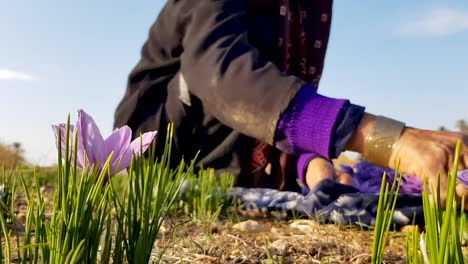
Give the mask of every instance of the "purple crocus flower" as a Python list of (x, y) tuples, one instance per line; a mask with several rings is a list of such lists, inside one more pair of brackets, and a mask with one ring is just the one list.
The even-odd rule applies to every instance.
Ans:
[(468, 169), (466, 170), (460, 171), (457, 173), (457, 177), (458, 181), (462, 183), (466, 187), (468, 187)]
[[(130, 165), (133, 153), (137, 157), (146, 151), (152, 142), (156, 134), (156, 131), (148, 132), (132, 141), (132, 132), (130, 128), (126, 126), (114, 130), (110, 136), (105, 139), (102, 136), (98, 127), (92, 117), (82, 110), (78, 110), (78, 119), (75, 126), (69, 125), (70, 140), (69, 144), (71, 153), (74, 153), (72, 140), (74, 139), (77, 132), (77, 166), (82, 168), (86, 166), (99, 166), (100, 171), (102, 169), (110, 155), (113, 154), (110, 164), (111, 175), (112, 175), (126, 168)], [(62, 157), (66, 155), (65, 151), (66, 139), (66, 124), (52, 125), (56, 140), (58, 146), (58, 130), (61, 130), (61, 148)]]

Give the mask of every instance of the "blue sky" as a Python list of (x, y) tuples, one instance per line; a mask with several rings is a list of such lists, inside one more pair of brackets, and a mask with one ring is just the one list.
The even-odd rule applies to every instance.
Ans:
[[(82, 108), (93, 116), (101, 128), (103, 135), (109, 135), (112, 129), (113, 115), (116, 106), (124, 93), (128, 74), (138, 60), (141, 47), (147, 35), (149, 27), (153, 23), (165, 1), (151, 0), (120, 1), (100, 0), (64, 1), (0, 0), (0, 100), (0, 142), (9, 143), (17, 141), (22, 143), (29, 161), (43, 166), (55, 162), (56, 153), (50, 124), (63, 122), (70, 111), (74, 123), (77, 109)], [(364, 105), (370, 113), (386, 115), (404, 121), (409, 125), (422, 128), (435, 129), (442, 125), (454, 130), (457, 119), (468, 118), (468, 1), (418, 1), (346, 1), (335, 1), (331, 37), (320, 92), (324, 95), (349, 99), (354, 103)]]

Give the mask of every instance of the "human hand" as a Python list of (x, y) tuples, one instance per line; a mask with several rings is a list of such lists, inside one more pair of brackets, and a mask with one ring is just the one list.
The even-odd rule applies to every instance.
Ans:
[[(437, 176), (440, 172), (440, 195), (442, 204), (445, 205), (447, 190), (447, 174), (452, 170), (453, 166), (455, 150), (457, 141), (461, 140), (461, 150), (458, 171), (467, 169), (468, 163), (468, 136), (461, 133), (452, 132), (423, 130), (412, 128), (405, 128), (400, 137), (395, 144), (388, 166), (395, 170), (400, 159), (400, 171), (406, 174), (415, 175), (422, 180), (426, 177), (431, 188), (435, 190), (437, 183)], [(459, 204), (463, 195), (468, 200), (468, 188), (457, 181), (456, 190), (456, 198)], [(467, 209), (468, 201), (465, 206)]]
[(355, 183), (352, 177), (348, 174), (334, 168), (333, 164), (328, 160), (324, 158), (320, 157), (316, 157), (310, 161), (307, 167), (305, 178), (308, 188), (311, 189), (315, 187), (319, 182), (325, 179), (332, 179), (342, 184), (353, 186), (355, 186)]

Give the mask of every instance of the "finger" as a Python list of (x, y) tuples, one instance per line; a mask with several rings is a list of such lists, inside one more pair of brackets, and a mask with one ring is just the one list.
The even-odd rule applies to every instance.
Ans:
[(332, 179), (334, 178), (334, 174), (335, 172), (333, 166), (328, 160), (321, 158), (316, 158), (311, 161), (310, 161), (307, 169), (306, 178), (306, 182), (309, 188), (313, 188), (321, 181), (325, 179)]
[(468, 189), (465, 185), (460, 182), (457, 182), (456, 189), (456, 193), (457, 207), (461, 207), (462, 196), (463, 198), (464, 196), (464, 210), (468, 210)]
[(351, 186), (355, 187), (356, 185), (356, 184), (353, 177), (347, 173), (346, 173), (336, 170), (335, 174), (335, 178), (338, 182), (342, 184)]

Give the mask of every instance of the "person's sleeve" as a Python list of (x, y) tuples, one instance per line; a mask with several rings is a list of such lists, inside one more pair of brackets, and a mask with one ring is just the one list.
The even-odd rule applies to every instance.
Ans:
[(244, 9), (244, 1), (230, 0), (200, 0), (191, 12), (191, 16), (184, 28), (184, 36), (182, 41), (184, 50), (181, 56), (181, 75), (188, 87), (190, 94), (201, 100), (205, 111), (209, 112), (224, 124), (241, 133), (273, 145), (278, 120), (296, 94), (305, 83), (299, 78), (284, 74), (271, 62), (260, 57), (257, 49), (248, 42), (247, 19)]
[(315, 153), (328, 159), (336, 158), (344, 149), (346, 144), (360, 121), (364, 112), (364, 108), (350, 103), (348, 100), (336, 99), (323, 96), (317, 93), (313, 86), (306, 85), (299, 91), (286, 110), (281, 116), (278, 125), (276, 133), (276, 141), (275, 146), (279, 149), (284, 152), (299, 154), (306, 153)]
[(353, 104), (345, 104), (341, 110), (333, 129), (330, 148), (330, 158), (336, 158), (345, 150), (345, 146), (349, 140), (352, 136), (354, 132), (361, 120), (365, 112), (365, 108), (361, 106)]

